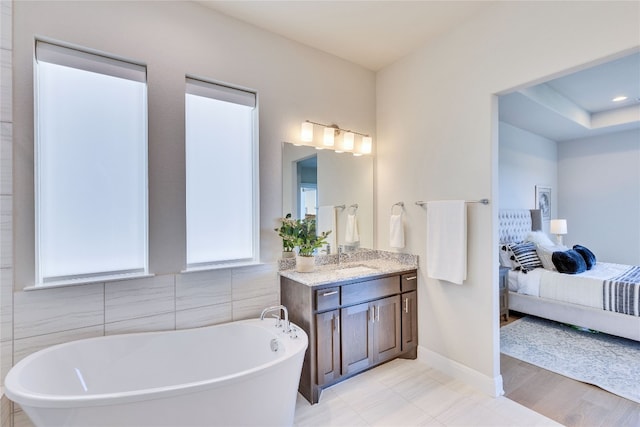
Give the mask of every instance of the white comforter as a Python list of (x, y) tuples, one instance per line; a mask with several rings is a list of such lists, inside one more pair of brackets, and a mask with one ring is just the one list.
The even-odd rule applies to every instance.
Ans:
[(509, 276), (509, 289), (516, 292), (580, 305), (603, 309), (603, 281), (621, 274), (630, 267), (625, 265), (598, 262), (592, 269), (580, 274), (564, 274), (540, 268), (535, 269), (525, 273), (518, 271), (510, 271)]

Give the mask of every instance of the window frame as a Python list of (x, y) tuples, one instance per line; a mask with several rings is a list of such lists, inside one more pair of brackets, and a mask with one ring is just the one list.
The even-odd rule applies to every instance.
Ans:
[[(255, 90), (218, 81), (186, 74), (185, 79), (185, 231), (184, 272), (200, 271), (259, 264), (260, 260), (260, 191), (259, 168), (259, 95)], [(217, 261), (189, 262), (188, 255), (188, 230), (189, 226), (188, 213), (188, 167), (187, 116), (187, 94), (245, 105), (242, 93), (252, 95), (254, 100), (251, 116), (251, 158), (250, 163), (251, 175), (251, 201), (252, 205), (251, 214), (251, 237), (252, 251), (251, 256), (243, 258), (231, 258)], [(233, 213), (234, 206), (225, 206), (224, 208)], [(214, 181), (224, 184), (224, 180), (219, 179)]]
[[(36, 37), (34, 45), (33, 63), (34, 99), (34, 215), (35, 259), (35, 285), (24, 289), (34, 289), (118, 280), (149, 276), (149, 191), (148, 150), (148, 100), (147, 67), (143, 64), (86, 48)], [(142, 138), (135, 141), (141, 143), (135, 147), (142, 155), (135, 169), (141, 180), (137, 189), (142, 196), (137, 214), (143, 219), (138, 224), (141, 231), (139, 235), (142, 251), (138, 254), (141, 262), (134, 263), (137, 267), (129, 269), (110, 269), (76, 274), (47, 276), (43, 270), (43, 236), (42, 187), (43, 171), (41, 166), (44, 154), (40, 144), (43, 144), (40, 117), (40, 104), (43, 95), (39, 89), (39, 61), (68, 67), (78, 70), (116, 77), (143, 84), (141, 98), (141, 115), (142, 121), (140, 130)]]

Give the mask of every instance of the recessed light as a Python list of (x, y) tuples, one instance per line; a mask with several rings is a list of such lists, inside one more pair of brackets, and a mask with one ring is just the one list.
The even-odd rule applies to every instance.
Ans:
[(625, 100), (629, 97), (623, 95), (621, 96), (617, 96), (611, 100), (614, 102), (620, 102)]

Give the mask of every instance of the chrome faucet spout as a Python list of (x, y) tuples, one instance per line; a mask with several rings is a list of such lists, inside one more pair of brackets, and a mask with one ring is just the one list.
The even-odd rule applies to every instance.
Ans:
[(260, 316), (260, 320), (264, 320), (265, 315), (270, 312), (273, 311), (283, 311), (284, 313), (284, 324), (285, 332), (288, 333), (291, 331), (289, 319), (288, 312), (287, 308), (283, 305), (279, 305), (277, 306), (273, 306), (265, 308), (262, 312)]

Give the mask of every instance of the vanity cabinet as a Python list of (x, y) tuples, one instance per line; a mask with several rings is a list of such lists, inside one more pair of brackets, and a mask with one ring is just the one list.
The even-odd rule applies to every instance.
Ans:
[(416, 359), (417, 353), (417, 279), (415, 271), (405, 272), (343, 281), (316, 286), (312, 286), (281, 276), (281, 302), (288, 308), (290, 320), (303, 328), (309, 337), (309, 346), (304, 358), (299, 390), (311, 403), (318, 403), (321, 389), (396, 357)]
[(332, 311), (316, 314), (317, 369), (317, 382), (319, 386), (332, 383), (340, 377), (341, 373), (341, 343), (340, 320), (340, 310), (332, 310)]
[(401, 322), (402, 326), (401, 347), (401, 351), (406, 352), (412, 351), (413, 352), (417, 351), (418, 331), (418, 326), (417, 309), (418, 305), (417, 296), (417, 272), (401, 275), (401, 314), (402, 318)]
[(400, 297), (397, 295), (372, 302), (355, 305), (341, 309), (341, 317), (343, 322), (341, 339), (343, 343), (342, 370), (342, 375), (351, 375), (364, 370), (370, 367), (396, 357), (401, 352)]

